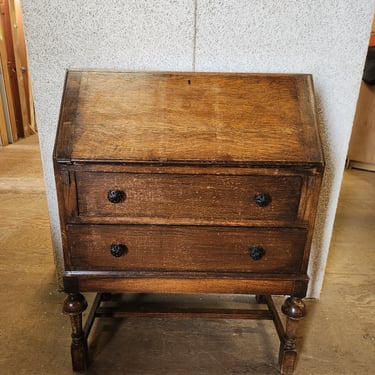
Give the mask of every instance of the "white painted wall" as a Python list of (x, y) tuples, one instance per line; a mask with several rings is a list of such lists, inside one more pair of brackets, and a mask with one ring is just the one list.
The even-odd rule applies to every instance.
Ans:
[(321, 122), (321, 130), (327, 164), (322, 197), (320, 203), (310, 271), (312, 278), (309, 296), (318, 297), (321, 289), (349, 139), (375, 5), (375, 0), (158, 0), (84, 0), (78, 1), (22, 0), (26, 37), (46, 184), (56, 262), (59, 270), (62, 264), (59, 225), (52, 164), (52, 152), (65, 73), (67, 68), (100, 68), (142, 70), (173, 70), (313, 73)]

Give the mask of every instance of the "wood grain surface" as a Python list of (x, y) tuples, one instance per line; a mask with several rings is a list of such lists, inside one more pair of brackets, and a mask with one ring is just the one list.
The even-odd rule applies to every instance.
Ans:
[[(255, 293), (260, 295), (283, 294), (291, 294), (283, 310), (287, 317), (285, 332), (274, 309), (270, 312), (280, 339), (280, 367), (283, 374), (292, 374), (296, 358), (295, 343), (297, 320), (304, 316), (302, 298), (306, 295), (308, 280), (307, 270), (314, 223), (324, 163), (318, 135), (312, 80), (309, 75), (136, 72), (70, 71), (67, 75), (55, 148), (54, 157), (65, 263), (64, 288), (69, 294), (64, 311), (70, 315), (72, 326), (72, 360), (74, 369), (86, 369), (86, 341), (82, 334), (82, 312), (86, 306), (82, 291), (156, 293)], [(263, 314), (255, 314), (253, 318), (262, 318)], [(193, 313), (184, 311), (185, 317)]]
[(130, 162), (201, 163), (237, 164), (266, 162), (271, 163), (309, 163), (322, 164), (322, 158), (316, 126), (315, 107), (311, 77), (307, 75), (276, 75), (238, 74), (143, 72), (127, 72), (73, 71), (68, 73), (66, 84), (66, 98), (63, 105), (59, 133), (71, 134), (69, 148), (58, 142), (55, 152), (57, 159)]
[[(159, 226), (127, 226), (96, 225), (92, 226), (69, 226), (68, 230), (71, 270), (101, 270), (110, 271), (114, 270), (163, 271), (206, 271), (291, 273), (296, 272), (300, 269), (307, 231), (296, 229), (226, 228), (217, 227)], [(260, 260), (253, 260), (249, 255), (248, 250), (250, 246), (262, 246), (266, 254)], [(111, 255), (110, 249), (112, 244), (124, 244), (129, 252), (118, 258)]]
[[(76, 184), (79, 219), (84, 222), (92, 218), (99, 220), (107, 218), (113, 223), (135, 221), (139, 223), (148, 222), (148, 218), (159, 220), (194, 222), (219, 223), (235, 223), (243, 224), (253, 220), (264, 220), (283, 221), (294, 223), (297, 218), (302, 180), (301, 176), (226, 176), (206, 175), (202, 169), (203, 174), (192, 175), (188, 174), (94, 173), (86, 172), (76, 173)], [(110, 202), (107, 197), (109, 191), (117, 189), (124, 192), (125, 196), (124, 201), (115, 204)], [(259, 207), (254, 200), (255, 195), (262, 193), (270, 194), (271, 201), (266, 207)]]

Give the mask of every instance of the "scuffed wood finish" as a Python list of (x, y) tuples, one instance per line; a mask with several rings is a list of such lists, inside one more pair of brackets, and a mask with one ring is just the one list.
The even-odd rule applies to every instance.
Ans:
[[(115, 270), (162, 271), (204, 271), (270, 273), (293, 273), (299, 270), (301, 265), (306, 236), (306, 230), (295, 229), (223, 228), (219, 227), (155, 226), (126, 226), (99, 225), (95, 226), (69, 226), (68, 230), (70, 261), (71, 270), (93, 270), (110, 271)], [(124, 244), (128, 249), (127, 253), (120, 257), (115, 257), (110, 253), (111, 244)], [(250, 246), (263, 246), (265, 253), (261, 259), (255, 260), (250, 257), (248, 250)]]
[[(80, 290), (87, 291), (110, 292), (149, 293), (169, 293), (198, 294), (211, 293), (222, 294), (259, 294), (263, 293), (268, 295), (277, 294), (287, 294), (300, 295), (304, 297), (303, 293), (306, 291), (308, 280), (307, 276), (295, 275), (257, 275), (253, 278), (249, 278), (247, 274), (219, 273), (188, 273), (180, 272), (179, 274), (164, 272), (162, 276), (158, 273), (150, 273), (144, 272), (136, 274), (132, 273), (116, 272), (89, 272), (69, 272), (64, 278), (64, 286), (66, 291), (75, 291)], [(303, 283), (302, 292), (297, 284)]]
[[(324, 165), (318, 134), (311, 75), (134, 72), (70, 71), (67, 75), (54, 153), (54, 158), (65, 264), (64, 290), (74, 296), (82, 292), (127, 293), (199, 293), (256, 294), (268, 307), (267, 311), (196, 311), (200, 317), (227, 317), (272, 318), (281, 342), (280, 361), (281, 373), (293, 372), (296, 358), (295, 342), (297, 325), (291, 306), (299, 306), (306, 293), (309, 278), (307, 272), (317, 204)], [(287, 321), (285, 331), (271, 298), (272, 294), (290, 294), (293, 304), (284, 304)], [(81, 348), (72, 353), (73, 367), (78, 369), (86, 367)], [(94, 318), (107, 313), (100, 313), (101, 298), (97, 298), (89, 319), (90, 327)], [(172, 315), (189, 317), (195, 312), (177, 309)], [(142, 311), (140, 316), (159, 316), (160, 312)], [(73, 334), (82, 324), (72, 321)], [(124, 309), (123, 316), (137, 313)]]
[(298, 325), (300, 320), (304, 318), (306, 309), (304, 303), (301, 299), (293, 297), (288, 297), (285, 301), (282, 307), (282, 311), (286, 316), (286, 325), (285, 334), (281, 341), (279, 355), (279, 361), (282, 375), (286, 375), (293, 374), (297, 355), (296, 348), (296, 340)]
[(73, 370), (76, 371), (82, 371), (86, 370), (88, 361), (88, 351), (87, 342), (82, 325), (82, 315), (83, 311), (87, 308), (87, 302), (82, 294), (69, 294), (64, 302), (63, 309), (63, 313), (69, 315), (71, 321), (72, 331), (72, 336), (71, 351)]
[[(267, 75), (237, 74), (102, 72), (98, 71), (84, 72), (69, 72), (66, 85), (67, 100), (81, 82), (73, 105), (65, 105), (63, 120), (60, 124), (60, 132), (71, 132), (70, 128), (74, 129), (75, 134), (71, 141), (70, 160), (134, 162), (198, 163), (251, 164), (314, 164), (323, 162), (317, 133), (311, 77), (307, 75)], [(66, 149), (58, 147), (56, 151), (57, 156), (66, 154)]]
[[(139, 222), (150, 217), (172, 221), (177, 219), (189, 221), (199, 220), (214, 223), (235, 221), (239, 223), (245, 223), (254, 220), (260, 220), (289, 221), (293, 224), (297, 217), (302, 180), (300, 176), (246, 176), (206, 175), (202, 169), (200, 174), (145, 174), (123, 173), (76, 173), (76, 180), (78, 196), (78, 209), (80, 220), (85, 221), (92, 217), (99, 217), (99, 221), (109, 216), (112, 223), (117, 222), (117, 218), (122, 217)], [(124, 201), (115, 204), (111, 203), (107, 197), (107, 192), (114, 189), (122, 190), (125, 195)], [(266, 193), (270, 194), (272, 200), (270, 204), (264, 207), (258, 206), (254, 200), (255, 194)]]

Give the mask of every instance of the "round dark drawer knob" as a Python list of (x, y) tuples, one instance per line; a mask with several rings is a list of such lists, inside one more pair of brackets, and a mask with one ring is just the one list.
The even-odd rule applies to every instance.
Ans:
[(248, 250), (250, 257), (254, 260), (258, 260), (262, 258), (265, 254), (265, 250), (260, 246), (252, 246), (248, 248)]
[(124, 191), (120, 190), (109, 190), (107, 194), (107, 196), (108, 200), (112, 203), (119, 203), (125, 200), (126, 195), (125, 195)]
[(254, 200), (257, 205), (261, 207), (264, 207), (270, 204), (272, 200), (270, 194), (266, 193), (259, 193), (254, 196)]
[(111, 244), (110, 251), (112, 255), (116, 257), (120, 257), (124, 255), (128, 252), (128, 247), (122, 244)]

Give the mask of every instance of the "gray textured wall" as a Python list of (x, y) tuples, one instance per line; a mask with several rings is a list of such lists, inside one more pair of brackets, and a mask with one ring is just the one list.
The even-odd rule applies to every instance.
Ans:
[(327, 168), (320, 205), (310, 268), (312, 279), (309, 296), (318, 297), (321, 289), (345, 160), (366, 52), (372, 17), (375, 10), (375, 0), (211, 0), (84, 0), (78, 1), (22, 0), (22, 4), (29, 59), (45, 176), (56, 263), (59, 271), (62, 265), (59, 225), (52, 164), (52, 152), (65, 73), (67, 68), (97, 68), (147, 70), (224, 71), (313, 73), (321, 122), (321, 131), (327, 163)]

